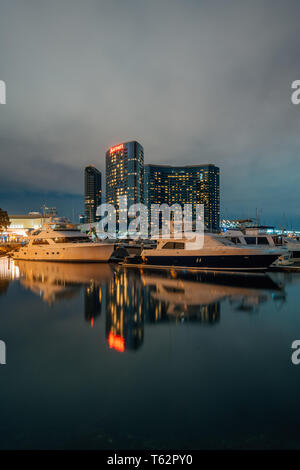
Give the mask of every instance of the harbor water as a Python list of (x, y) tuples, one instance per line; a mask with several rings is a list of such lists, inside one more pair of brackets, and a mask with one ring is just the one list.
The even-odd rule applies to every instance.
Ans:
[(21, 261), (14, 262), (4, 256), (0, 261), (0, 339), (5, 345), (5, 364), (0, 365), (0, 449), (245, 449), (300, 448), (300, 403), (299, 399), (300, 367), (292, 362), (292, 342), (300, 338), (300, 273), (275, 273), (251, 275), (129, 268), (105, 264), (71, 264)]

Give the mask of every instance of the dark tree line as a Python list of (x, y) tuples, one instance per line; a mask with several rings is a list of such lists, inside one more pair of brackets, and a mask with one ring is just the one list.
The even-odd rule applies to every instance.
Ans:
[(8, 228), (7, 227), (10, 225), (10, 222), (7, 211), (3, 210), (0, 207), (0, 233), (1, 233)]

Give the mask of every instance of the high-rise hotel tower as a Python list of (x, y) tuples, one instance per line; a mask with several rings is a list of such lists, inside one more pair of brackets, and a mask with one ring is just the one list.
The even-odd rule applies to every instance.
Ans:
[(96, 214), (97, 208), (101, 203), (102, 189), (101, 176), (101, 172), (91, 165), (85, 168), (85, 223), (91, 223), (97, 221)]
[(211, 164), (206, 165), (180, 166), (154, 165), (150, 164), (145, 166), (145, 173), (144, 177), (145, 187), (145, 201), (150, 215), (150, 210), (151, 204), (169, 204), (167, 205), (179, 204), (183, 209), (185, 204), (192, 204), (194, 215), (196, 204), (204, 204), (204, 224), (209, 230), (218, 231), (220, 222), (220, 183), (219, 179), (220, 172), (219, 168)]
[(117, 224), (119, 220), (119, 204), (121, 196), (127, 196), (127, 206), (130, 207), (131, 205), (144, 202), (144, 151), (142, 145), (135, 141), (121, 143), (109, 149), (106, 153), (106, 203), (114, 205), (117, 216)]

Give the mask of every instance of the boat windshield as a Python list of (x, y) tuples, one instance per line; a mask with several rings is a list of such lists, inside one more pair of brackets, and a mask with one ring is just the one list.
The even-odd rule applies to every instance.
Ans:
[(185, 244), (181, 242), (168, 242), (161, 248), (166, 249), (183, 249), (185, 248)]
[[(219, 244), (227, 246), (233, 246), (234, 244), (241, 243), (239, 242), (235, 243), (235, 242), (222, 236), (211, 236), (211, 239), (218, 243)], [(205, 244), (205, 241), (204, 242)]]
[(274, 236), (272, 237), (274, 242), (274, 243), (276, 246), (280, 246), (284, 244), (283, 237), (281, 236)]
[(78, 228), (73, 225), (57, 224), (53, 225), (50, 225), (50, 228), (55, 231), (63, 231), (74, 232), (78, 232)]
[(38, 239), (34, 239), (32, 243), (34, 245), (47, 245), (50, 243), (45, 239), (40, 239), (36, 238)]

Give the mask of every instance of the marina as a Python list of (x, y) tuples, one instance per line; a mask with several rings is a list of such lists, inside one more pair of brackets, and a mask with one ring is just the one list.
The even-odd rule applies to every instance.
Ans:
[(29, 235), (18, 243), (0, 243), (0, 256), (9, 256), (16, 260), (42, 261), (53, 262), (88, 263), (110, 262), (121, 264), (128, 267), (136, 267), (164, 269), (176, 269), (249, 272), (273, 270), (297, 272), (300, 266), (297, 255), (300, 244), (298, 240), (277, 235), (273, 236), (256, 232), (227, 231), (219, 234), (206, 232), (202, 235), (191, 233), (184, 238), (177, 238), (173, 232), (171, 239), (161, 238), (154, 240), (116, 240), (106, 241), (96, 239), (80, 231), (77, 225), (73, 224), (65, 218), (55, 218), (48, 221), (40, 229), (31, 231)]
[[(299, 211), (300, 125), (299, 29), (300, 1), (293, 1), (139, 0), (54, 0), (50, 2), (2, 0), (0, 18), (0, 364), (0, 452), (14, 451), (19, 458), (52, 457), (57, 465), (62, 451), (72, 451), (78, 466), (80, 456), (86, 466), (90, 449), (102, 469), (114, 464), (141, 470), (151, 465), (186, 464), (197, 468), (220, 458), (221, 465), (242, 453), (242, 465), (252, 450), (273, 450), (277, 465), (280, 450), (300, 450), (300, 215)], [(259, 464), (263, 453), (251, 452), (252, 463)]]

